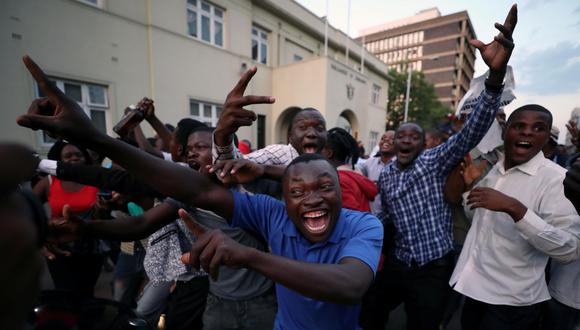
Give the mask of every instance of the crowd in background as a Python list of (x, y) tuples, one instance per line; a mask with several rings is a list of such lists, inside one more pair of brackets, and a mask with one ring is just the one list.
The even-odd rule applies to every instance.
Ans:
[[(102, 269), (113, 268), (112, 297), (154, 327), (169, 329), (385, 329), (391, 311), (404, 303), (408, 329), (444, 329), (460, 306), (462, 329), (580, 329), (580, 138), (578, 124), (572, 121), (567, 125), (572, 145), (558, 145), (559, 132), (548, 109), (534, 104), (519, 107), (506, 120), (503, 81), (514, 44), (511, 36), (518, 19), (515, 5), (503, 24), (495, 24), (500, 33), (489, 45), (474, 41), (490, 71), (479, 93), (466, 101), (457, 114), (428, 130), (410, 122), (383, 133), (377, 146), (366, 155), (360, 143), (344, 128), (328, 127), (323, 114), (314, 108), (302, 108), (292, 119), (286, 144), (275, 144), (253, 151), (250, 141), (236, 138), (238, 127), (251, 125), (257, 116), (245, 106), (276, 102), (271, 96), (243, 95), (257, 69), (249, 69), (227, 96), (216, 128), (186, 117), (176, 123), (164, 124), (153, 100), (145, 98), (128, 110), (115, 130), (119, 137), (109, 137), (95, 129), (77, 104), (53, 86), (36, 63), (26, 56), (23, 62), (48, 98), (36, 99), (17, 124), (46, 131), (58, 139), (42, 161), (22, 146), (1, 144), (0, 153), (6, 161), (0, 186), (4, 201), (0, 208), (3, 219), (31, 219), (35, 229), (17, 227), (2, 220), (4, 245), (20, 257), (10, 256), (1, 278), (15, 282), (6, 295), (19, 298), (2, 310), (14, 312), (9, 319), (26, 318), (26, 309), (35, 304), (39, 265), (45, 261), (55, 288), (86, 298), (92, 297)], [(147, 122), (157, 134), (148, 139), (140, 127)], [(34, 322), (51, 325), (45, 314)], [(31, 190), (23, 189), (25, 180), (31, 182)], [(41, 249), (43, 261), (34, 253)]]

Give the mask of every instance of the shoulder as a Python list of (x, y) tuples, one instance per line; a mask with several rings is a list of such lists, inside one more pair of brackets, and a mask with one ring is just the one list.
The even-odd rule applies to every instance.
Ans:
[(561, 166), (548, 159), (543, 159), (541, 165), (538, 170), (541, 175), (546, 179), (550, 181), (550, 182), (555, 181), (562, 183), (566, 175), (567, 170)]
[(372, 214), (367, 212), (363, 212), (347, 209), (342, 209), (341, 216), (339, 220), (343, 220), (344, 223), (348, 230), (354, 233), (371, 230), (372, 231), (379, 230), (382, 235), (382, 225), (378, 218)]

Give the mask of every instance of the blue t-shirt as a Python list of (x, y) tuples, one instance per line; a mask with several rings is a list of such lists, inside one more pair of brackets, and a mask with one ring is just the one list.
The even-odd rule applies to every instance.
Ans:
[[(378, 265), (383, 236), (382, 225), (376, 217), (368, 213), (342, 209), (333, 232), (326, 242), (312, 244), (303, 237), (287, 214), (285, 205), (280, 201), (265, 195), (252, 195), (234, 192), (234, 216), (231, 224), (261, 236), (269, 243), (273, 254), (304, 262), (334, 264), (346, 257), (356, 258), (366, 264), (375, 273)], [(358, 320), (360, 305), (338, 304), (320, 301), (306, 297), (281, 285), (277, 284), (278, 311), (275, 324), (275, 329), (358, 329)], [(320, 279), (320, 285), (324, 285), (324, 279)]]

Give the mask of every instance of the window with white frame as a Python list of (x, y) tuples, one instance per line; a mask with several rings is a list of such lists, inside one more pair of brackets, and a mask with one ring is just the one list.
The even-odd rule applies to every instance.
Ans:
[(204, 1), (198, 0), (187, 0), (187, 14), (188, 34), (191, 36), (211, 44), (221, 47), (223, 47), (224, 40), (224, 10), (214, 5)]
[(252, 28), (252, 59), (257, 62), (264, 64), (267, 64), (268, 60), (268, 34), (266, 31), (254, 26)]
[(95, 7), (102, 8), (103, 6), (103, 0), (76, 0), (82, 3), (85, 3), (91, 5)]
[[(367, 147), (368, 147), (368, 152), (371, 152), (377, 144), (378, 142), (378, 137), (379, 133), (375, 131), (370, 131), (369, 134), (369, 139)], [(373, 156), (372, 154), (371, 157)]]
[[(51, 77), (50, 79), (68, 97), (76, 101), (86, 114), (92, 121), (94, 126), (103, 133), (106, 133), (107, 129), (106, 120), (109, 107), (108, 96), (108, 86), (77, 81), (60, 79)], [(42, 144), (52, 144), (55, 140), (51, 138), (45, 133), (43, 133), (42, 140)], [(36, 84), (36, 93), (37, 97), (45, 97), (44, 94)]]
[(222, 106), (220, 105), (209, 103), (192, 99), (190, 99), (190, 116), (194, 119), (204, 123), (209, 126), (213, 127), (217, 125), (217, 122), (222, 111)]
[(379, 103), (381, 87), (375, 84), (373, 84), (372, 88), (371, 101), (373, 104), (377, 104)]

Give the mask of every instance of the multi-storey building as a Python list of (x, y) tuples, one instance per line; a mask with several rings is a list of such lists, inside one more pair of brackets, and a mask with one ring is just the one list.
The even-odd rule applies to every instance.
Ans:
[(434, 85), (439, 99), (443, 104), (454, 108), (467, 91), (474, 73), (475, 50), (468, 41), (476, 37), (468, 13), (464, 11), (448, 15), (442, 16), (437, 8), (432, 8), (420, 12), (414, 16), (372, 27), (360, 31), (358, 40), (363, 41), (366, 48), (388, 65), (390, 69), (405, 70), (408, 64), (412, 70), (422, 71), (428, 81)]
[(142, 0), (8, 0), (0, 2), (0, 28), (4, 32), (0, 40), (0, 71), (3, 77), (0, 90), (1, 107), (0, 138), (25, 142), (44, 152), (50, 145), (50, 139), (41, 133), (18, 127), (15, 122), (17, 116), (26, 111), (31, 100), (40, 94), (20, 59), (23, 54), (30, 54), (66, 94), (77, 101), (100, 129), (112, 134), (111, 128), (121, 118), (124, 108), (145, 96), (155, 99), (157, 115), (165, 122), (175, 124), (180, 118), (191, 117), (215, 126), (225, 97), (245, 70), (256, 64), (259, 70), (245, 93), (276, 96), (275, 104), (253, 106), (259, 117), (254, 125), (240, 129), (239, 137), (249, 139), (257, 147), (286, 141), (289, 121), (298, 108), (310, 106), (319, 109), (325, 117), (329, 127), (340, 126), (349, 128), (357, 138), (372, 147), (384, 128), (388, 83), (387, 66), (343, 33), (329, 26), (325, 44), (325, 21), (294, 1), (258, 0), (170, 0), (164, 1)]

